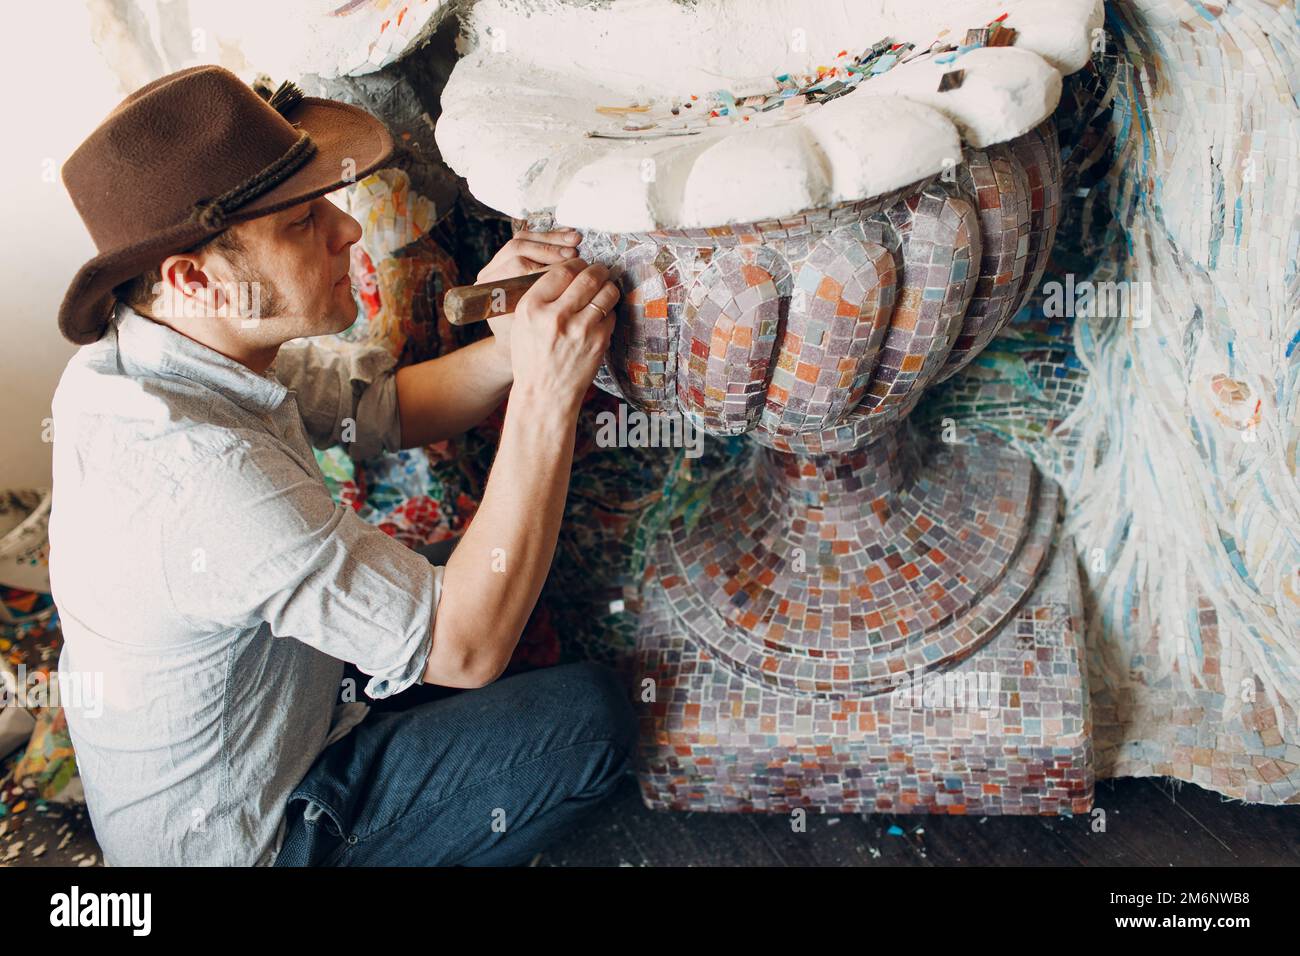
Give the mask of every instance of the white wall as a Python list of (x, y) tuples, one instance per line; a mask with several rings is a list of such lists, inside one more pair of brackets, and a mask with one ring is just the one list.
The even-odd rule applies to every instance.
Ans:
[(6, 131), (0, 155), (0, 489), (50, 484), (50, 445), (42, 441), (42, 421), (49, 416), (50, 399), (64, 365), (76, 349), (57, 332), (56, 315), (65, 290), (77, 268), (96, 252), (59, 178), (58, 166), (124, 95), (90, 36), (89, 15), (81, 3), (59, 0), (55, 3), (17, 4), (6, 6), (0, 73)]

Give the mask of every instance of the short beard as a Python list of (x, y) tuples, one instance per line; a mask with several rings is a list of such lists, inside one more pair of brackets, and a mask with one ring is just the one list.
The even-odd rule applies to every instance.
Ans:
[[(277, 318), (286, 314), (287, 304), (273, 281), (247, 261), (241, 247), (226, 256), (231, 266), (233, 275), (231, 282), (236, 291), (234, 301), (237, 306), (238, 317), (241, 321)], [(245, 289), (250, 290), (246, 300), (244, 293)], [(253, 306), (252, 311), (246, 311), (246, 306)]]
[[(231, 268), (231, 278), (211, 283), (225, 293), (225, 302), (210, 315), (194, 316), (200, 318), (223, 318), (237, 320), (243, 324), (251, 321), (255, 324), (264, 318), (278, 318), (286, 313), (287, 303), (273, 281), (250, 264), (242, 245), (228, 246), (220, 252)], [(153, 297), (147, 307), (142, 301), (130, 306), (138, 313), (153, 320), (182, 318), (194, 307), (179, 291), (158, 280), (152, 289)]]

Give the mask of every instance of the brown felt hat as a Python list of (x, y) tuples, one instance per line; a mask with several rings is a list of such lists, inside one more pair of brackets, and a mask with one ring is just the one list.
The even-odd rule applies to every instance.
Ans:
[(126, 98), (65, 162), (61, 176), (99, 252), (79, 270), (65, 294), (58, 317), (61, 334), (78, 345), (101, 339), (113, 314), (113, 287), (157, 267), (164, 258), (202, 243), (229, 226), (324, 195), (372, 172), (390, 157), (394, 144), (383, 123), (361, 109), (344, 103), (304, 96), (293, 84), (283, 83), (273, 94), (254, 90), (229, 71), (211, 64), (178, 71), (146, 85)]

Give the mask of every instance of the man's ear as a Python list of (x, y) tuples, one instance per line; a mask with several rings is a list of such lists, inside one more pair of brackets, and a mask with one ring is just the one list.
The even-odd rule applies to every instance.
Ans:
[(160, 318), (204, 317), (217, 315), (225, 300), (225, 290), (219, 276), (215, 275), (212, 256), (200, 256), (193, 253), (183, 253), (170, 256), (162, 262), (160, 288), (155, 290), (154, 315)]

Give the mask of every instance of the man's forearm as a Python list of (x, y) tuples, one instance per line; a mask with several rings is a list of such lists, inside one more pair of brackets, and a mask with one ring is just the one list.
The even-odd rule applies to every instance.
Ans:
[(437, 358), (399, 369), (396, 374), (397, 397), (402, 448), (418, 447), (462, 434), (482, 421), (501, 403), (510, 388), (511, 378), (509, 359), (492, 338), (486, 338)]
[(424, 678), (426, 682), (475, 685), (492, 681), (504, 670), (541, 590), (553, 558), (571, 471), (579, 401), (561, 408), (552, 400), (517, 390), (511, 397), (498, 450), (478, 511), (446, 564), (441, 597), (433, 625), (434, 640)]

